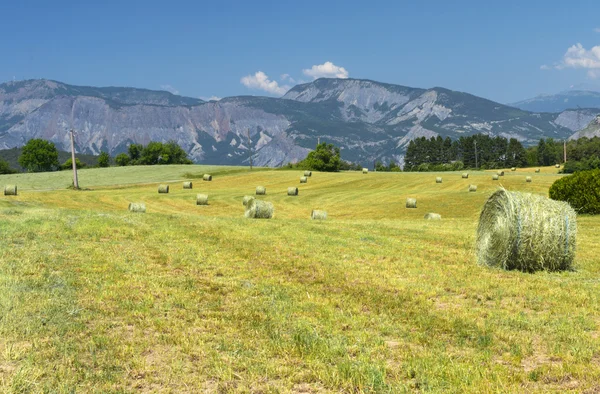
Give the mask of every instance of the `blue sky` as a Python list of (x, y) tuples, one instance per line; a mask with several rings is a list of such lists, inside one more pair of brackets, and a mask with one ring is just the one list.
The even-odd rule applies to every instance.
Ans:
[(298, 81), (310, 81), (319, 76), (347, 76), (423, 88), (438, 86), (467, 92), (501, 102), (512, 102), (542, 93), (554, 93), (582, 83), (600, 84), (600, 46), (600, 8), (600, 1), (427, 1), (192, 1), (34, 1), (20, 0), (0, 2), (0, 80), (47, 78), (80, 85), (107, 86), (131, 86), (152, 89), (165, 89), (194, 97), (221, 97), (247, 94), (276, 96)]

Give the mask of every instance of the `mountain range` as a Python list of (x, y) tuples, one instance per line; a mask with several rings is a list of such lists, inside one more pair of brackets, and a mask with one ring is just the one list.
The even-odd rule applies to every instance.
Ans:
[(533, 144), (543, 137), (566, 139), (586, 126), (600, 111), (592, 109), (567, 110), (557, 113), (527, 111), (498, 103), (466, 93), (440, 88), (422, 89), (358, 79), (320, 79), (293, 87), (283, 97), (237, 96), (209, 102), (198, 99), (174, 95), (168, 92), (116, 87), (101, 88), (76, 86), (43, 79), (8, 82), (0, 85), (0, 150), (22, 146), (31, 138), (42, 138), (54, 142), (59, 149), (69, 150), (69, 129), (75, 129), (76, 151), (91, 154), (106, 151), (113, 155), (126, 151), (128, 144), (174, 140), (187, 151), (194, 162), (216, 164), (246, 164), (252, 154), (254, 164), (261, 166), (278, 166), (303, 159), (319, 140), (333, 143), (341, 148), (343, 159), (366, 165), (376, 160), (402, 162), (406, 146), (412, 138), (438, 136), (456, 138), (477, 133), (516, 138), (526, 144)]
[(511, 104), (508, 105), (527, 111), (538, 112), (551, 112), (558, 113), (570, 109), (591, 108), (600, 109), (600, 92), (588, 90), (569, 90), (554, 94), (540, 95), (536, 97)]

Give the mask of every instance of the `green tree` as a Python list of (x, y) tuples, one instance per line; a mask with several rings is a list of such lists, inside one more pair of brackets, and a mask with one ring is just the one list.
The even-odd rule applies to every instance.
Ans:
[(140, 144), (137, 144), (133, 143), (129, 145), (128, 149), (128, 153), (130, 158), (130, 162), (135, 162), (140, 159), (144, 146)]
[(131, 160), (129, 155), (125, 153), (119, 153), (115, 158), (115, 163), (119, 166), (125, 166), (129, 165)]
[[(140, 164), (145, 165), (151, 165), (162, 164), (163, 143), (159, 142), (151, 141), (147, 146), (142, 149), (141, 155), (139, 159)], [(166, 160), (168, 161), (168, 157)]]
[(19, 164), (30, 172), (36, 172), (51, 171), (59, 167), (58, 156), (58, 152), (54, 143), (41, 139), (30, 139), (23, 148), (22, 152), (18, 160)]
[(108, 153), (103, 151), (102, 151), (99, 156), (98, 159), (98, 166), (101, 167), (109, 167), (110, 165), (110, 157)]
[(341, 164), (340, 149), (332, 144), (328, 144), (324, 142), (317, 145), (316, 149), (308, 154), (307, 158), (301, 162), (300, 166), (307, 169), (316, 171), (335, 172), (340, 170)]
[[(67, 170), (72, 169), (72, 159), (70, 158), (66, 160), (60, 167), (61, 170)], [(77, 169), (86, 167), (86, 164), (81, 162), (78, 157), (77, 159), (76, 157), (76, 161), (75, 161)]]
[(18, 171), (12, 168), (11, 168), (8, 162), (2, 159), (0, 159), (0, 174), (12, 174), (17, 172)]

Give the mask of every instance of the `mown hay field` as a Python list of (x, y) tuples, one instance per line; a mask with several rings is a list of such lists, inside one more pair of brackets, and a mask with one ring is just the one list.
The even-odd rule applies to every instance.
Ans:
[[(600, 218), (579, 216), (578, 249), (573, 272), (530, 274), (477, 266), (474, 246), (478, 216), (487, 197), (499, 187), (547, 195), (550, 184), (559, 177), (555, 168), (509, 171), (498, 181), (491, 180), (493, 172), (471, 171), (467, 180), (459, 173), (313, 173), (307, 184), (297, 183), (303, 172), (198, 166), (164, 166), (80, 170), (81, 191), (67, 190), (69, 173), (0, 175), (0, 184), (18, 184), (18, 196), (0, 196), (0, 392), (260, 392), (264, 393), (415, 392), (523, 392), (600, 390)], [(243, 195), (253, 195), (257, 185), (266, 186), (267, 195), (254, 197), (274, 203), (274, 219), (244, 219)], [(327, 221), (309, 220), (312, 209), (327, 210)], [(129, 213), (129, 202), (144, 203), (148, 213)], [(209, 195), (209, 206), (196, 206), (197, 193)], [(440, 213), (441, 221), (423, 220), (426, 212)], [(417, 198), (417, 209), (405, 209), (406, 198)], [(157, 194), (158, 184), (170, 184), (169, 194)], [(299, 187), (299, 196), (286, 196), (289, 186)], [(182, 189), (184, 180), (194, 180), (194, 190)], [(205, 172), (214, 176), (211, 182), (200, 181)], [(478, 184), (477, 192), (468, 192), (468, 184)]]

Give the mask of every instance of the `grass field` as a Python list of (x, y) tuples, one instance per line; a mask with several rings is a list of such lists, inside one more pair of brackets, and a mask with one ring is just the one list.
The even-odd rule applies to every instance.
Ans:
[[(70, 173), (0, 175), (0, 185), (18, 183), (18, 197), (0, 196), (0, 391), (17, 393), (128, 392), (217, 393), (462, 392), (600, 392), (600, 219), (580, 215), (576, 272), (524, 274), (477, 266), (474, 254), (475, 229), (483, 202), (498, 186), (547, 195), (548, 188), (558, 177), (556, 168), (543, 168), (540, 174), (523, 168), (492, 181), (492, 172), (471, 172), (468, 180), (459, 173), (313, 173), (307, 184), (299, 184), (300, 171), (261, 170), (252, 172), (235, 167), (157, 166), (81, 170), (81, 191), (64, 189), (70, 184)], [(244, 220), (241, 197), (253, 194), (257, 185), (267, 186), (266, 199), (276, 206), (273, 220)], [(128, 202), (145, 202), (148, 214), (128, 213)], [(328, 221), (310, 221), (311, 209), (327, 210)], [(209, 206), (195, 206), (195, 193), (209, 194)], [(423, 221), (426, 212), (441, 213), (442, 221)], [(171, 193), (158, 195), (158, 183), (170, 183)], [(405, 209), (406, 197), (417, 198), (417, 209)], [(287, 186), (299, 186), (299, 197), (287, 197)], [(194, 190), (182, 190), (182, 180), (193, 180)], [(213, 182), (199, 180), (204, 172), (214, 174)], [(468, 184), (478, 185), (477, 193), (468, 193)], [(443, 184), (435, 184), (435, 176), (443, 176)], [(525, 175), (533, 176), (533, 183), (525, 183)]]

